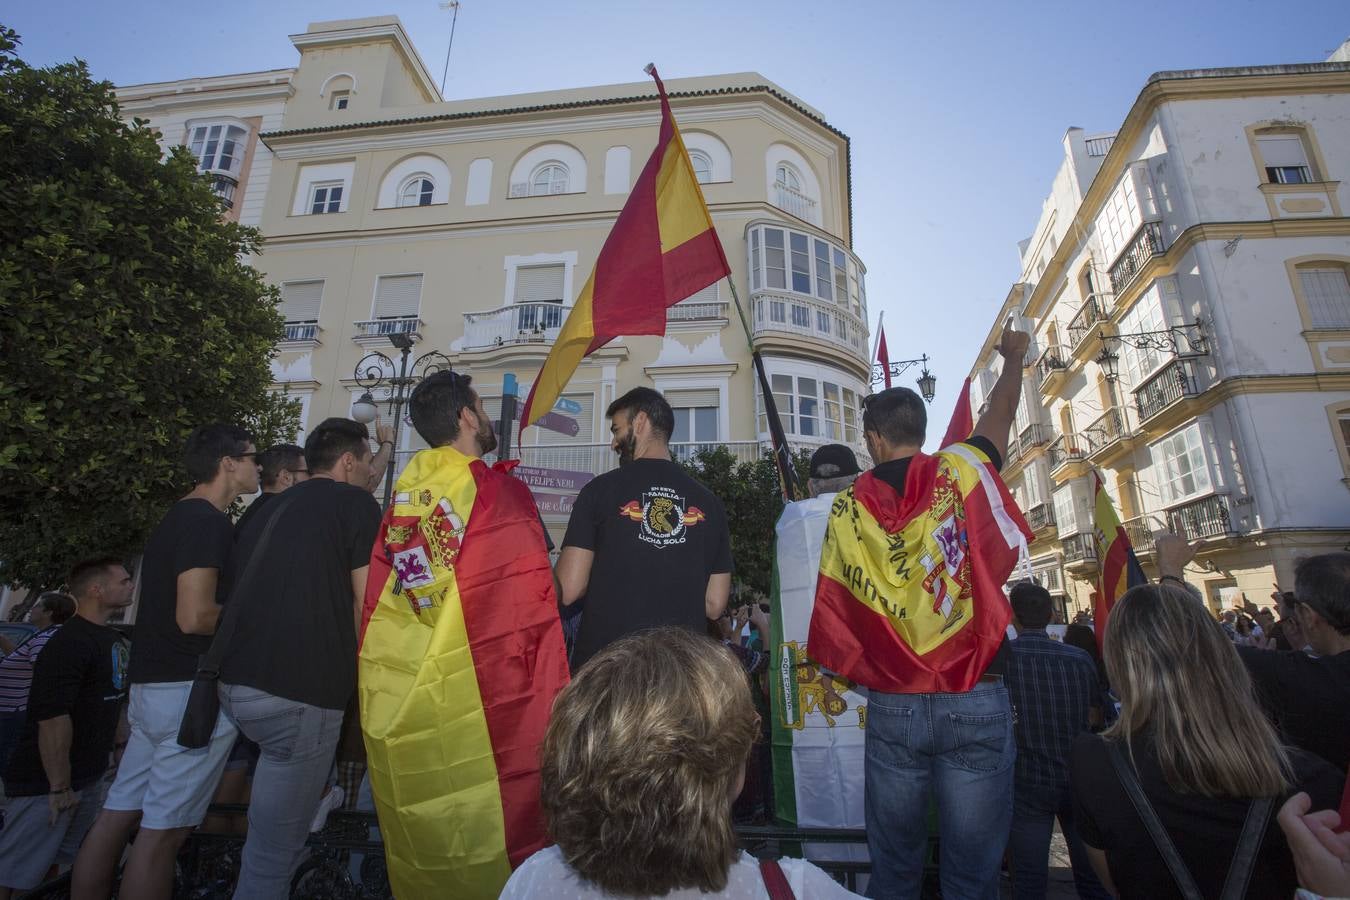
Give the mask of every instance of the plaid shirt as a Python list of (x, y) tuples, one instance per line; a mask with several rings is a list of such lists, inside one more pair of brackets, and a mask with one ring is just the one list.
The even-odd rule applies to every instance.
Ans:
[(1084, 650), (1053, 640), (1042, 630), (1028, 630), (1020, 633), (1017, 640), (1009, 642), (1010, 653), (1005, 678), (1015, 713), (1017, 752), (1015, 771), (1015, 788), (1059, 792), (1067, 787), (1070, 750), (1076, 735), (1089, 729), (1089, 711), (1099, 700), (1098, 677), (1094, 661)]

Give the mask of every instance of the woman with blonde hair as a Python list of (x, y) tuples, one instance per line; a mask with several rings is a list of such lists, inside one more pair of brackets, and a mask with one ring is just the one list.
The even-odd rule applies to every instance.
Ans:
[(586, 663), (556, 699), (542, 751), (542, 803), (554, 845), (537, 852), (516, 869), (501, 896), (508, 898), (713, 897), (726, 898), (855, 898), (809, 861), (789, 860), (763, 866), (737, 848), (730, 808), (743, 784), (746, 760), (760, 726), (746, 674), (735, 658), (716, 641), (678, 628), (660, 628), (620, 639)]
[(1101, 880), (1122, 898), (1291, 898), (1297, 886), (1293, 859), (1273, 814), (1286, 797), (1301, 789), (1312, 796), (1315, 809), (1337, 805), (1343, 776), (1318, 757), (1284, 746), (1257, 703), (1248, 672), (1221, 626), (1188, 592), (1164, 583), (1133, 588), (1110, 610), (1103, 652), (1110, 681), (1122, 701), (1119, 721), (1102, 735), (1082, 734), (1075, 743), (1070, 774), (1080, 832)]

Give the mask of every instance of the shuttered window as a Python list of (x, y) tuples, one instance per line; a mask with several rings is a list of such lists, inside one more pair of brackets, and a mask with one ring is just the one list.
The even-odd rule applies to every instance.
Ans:
[(281, 288), (282, 301), (281, 310), (286, 323), (310, 323), (318, 321), (324, 284), (323, 280), (304, 281), (284, 283)]
[(719, 302), (720, 298), (719, 290), (720, 282), (714, 282), (714, 283), (693, 294), (680, 302), (687, 305), (714, 303)]
[(532, 302), (563, 302), (565, 268), (563, 264), (517, 267), (515, 276), (514, 303)]
[(716, 407), (720, 405), (720, 391), (715, 388), (692, 390), (672, 390), (664, 393), (668, 403), (673, 407)]
[(1336, 267), (1302, 269), (1298, 272), (1308, 308), (1311, 329), (1350, 329), (1350, 279), (1345, 268)]
[(415, 317), (419, 314), (423, 274), (380, 276), (377, 281), (374, 309), (374, 319)]

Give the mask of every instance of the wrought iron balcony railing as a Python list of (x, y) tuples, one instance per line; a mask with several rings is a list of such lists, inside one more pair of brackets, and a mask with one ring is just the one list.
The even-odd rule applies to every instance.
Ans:
[(356, 330), (355, 338), (373, 338), (386, 337), (392, 334), (411, 334), (417, 332), (422, 323), (418, 316), (404, 316), (361, 321), (354, 323)]
[(1110, 269), (1110, 278), (1114, 292), (1119, 295), (1133, 280), (1151, 258), (1164, 252), (1160, 223), (1156, 222), (1145, 222), (1137, 231)]
[(301, 322), (293, 323), (287, 322), (284, 326), (283, 342), (305, 342), (316, 341), (319, 330), (318, 324), (311, 322)]
[(1065, 563), (1090, 563), (1096, 561), (1097, 555), (1093, 535), (1089, 533), (1079, 533), (1063, 538), (1061, 542)]
[(1067, 333), (1074, 352), (1078, 351), (1085, 339), (1091, 335), (1094, 327), (1104, 321), (1106, 317), (1103, 304), (1096, 293), (1088, 296), (1067, 327)]
[(1222, 537), (1233, 533), (1230, 522), (1227, 500), (1223, 495), (1212, 495), (1169, 510), (1167, 516), (1169, 530), (1189, 541), (1204, 538)]
[(1081, 435), (1067, 434), (1054, 439), (1049, 448), (1050, 469), (1052, 473), (1071, 462), (1083, 460), (1086, 456), (1086, 442)]
[(526, 302), (513, 304), (494, 310), (464, 314), (464, 338), (462, 344), (463, 350), (480, 350), (511, 344), (551, 344), (555, 340), (568, 311), (561, 303), (547, 302)]
[(1067, 369), (1069, 355), (1066, 348), (1061, 345), (1054, 345), (1046, 348), (1035, 363), (1036, 381), (1038, 389), (1052, 376)]
[(1025, 519), (1034, 532), (1053, 526), (1055, 522), (1053, 505), (1043, 502), (1029, 508), (1025, 514)]
[(1163, 528), (1150, 516), (1144, 515), (1134, 517), (1122, 523), (1131, 544), (1137, 555), (1153, 554), (1156, 545), (1155, 532)]
[(1102, 452), (1130, 435), (1128, 423), (1121, 409), (1114, 407), (1085, 427), (1082, 432), (1089, 444), (1091, 454)]
[(1194, 396), (1198, 393), (1196, 382), (1187, 362), (1180, 360), (1174, 360), (1149, 378), (1133, 391), (1139, 421), (1141, 425), (1184, 398)]

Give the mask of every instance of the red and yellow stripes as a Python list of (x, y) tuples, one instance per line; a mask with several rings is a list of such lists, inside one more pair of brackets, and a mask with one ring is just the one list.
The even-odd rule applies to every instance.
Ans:
[(496, 897), (516, 864), (547, 843), (539, 807), (538, 752), (553, 700), (568, 678), (549, 564), (533, 503), (524, 484), (448, 447), (419, 452), (400, 478), (395, 503), (386, 515), (372, 558), (360, 655), (360, 704), (371, 778), (394, 894), (404, 900), (426, 897)]
[(1094, 541), (1100, 565), (1100, 580), (1094, 603), (1094, 626), (1099, 649), (1103, 641), (1107, 618), (1116, 601), (1130, 588), (1148, 582), (1099, 474), (1094, 470), (1092, 474), (1094, 491)]

